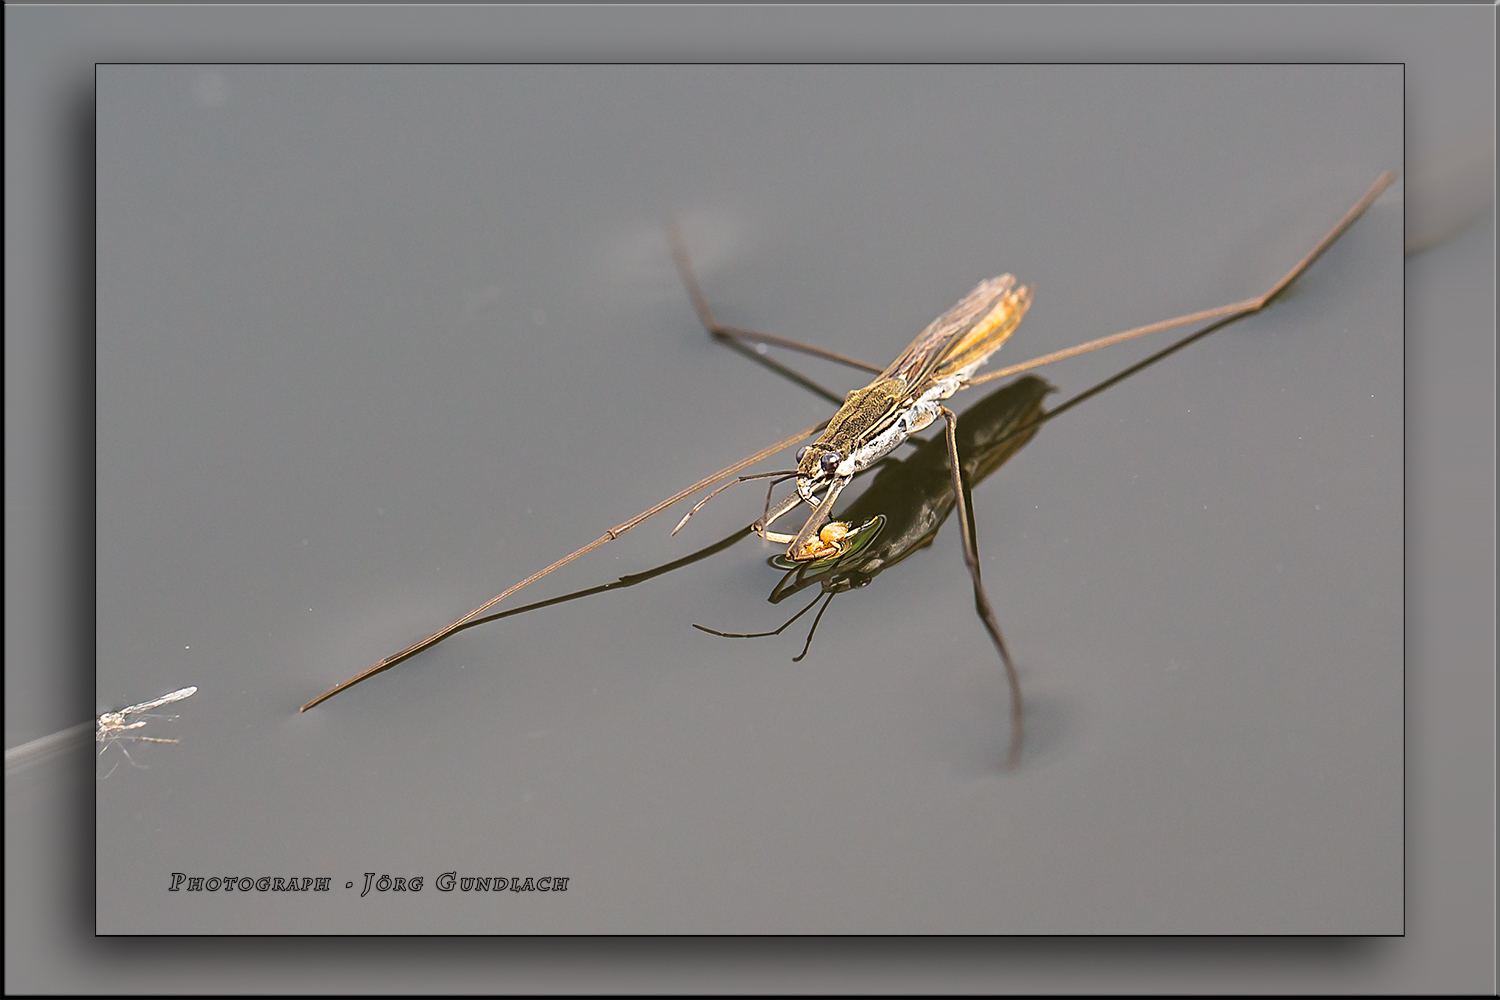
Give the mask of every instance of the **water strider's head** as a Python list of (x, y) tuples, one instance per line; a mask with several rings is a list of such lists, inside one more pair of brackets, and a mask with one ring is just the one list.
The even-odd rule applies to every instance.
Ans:
[(798, 466), (796, 480), (796, 489), (802, 498), (810, 503), (816, 502), (813, 498), (815, 491), (836, 478), (836, 472), (846, 457), (837, 448), (820, 441), (800, 449), (797, 454)]

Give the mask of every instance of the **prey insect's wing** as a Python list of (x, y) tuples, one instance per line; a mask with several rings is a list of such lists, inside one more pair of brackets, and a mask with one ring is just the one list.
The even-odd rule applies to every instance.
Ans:
[[(97, 756), (101, 758), (114, 745), (134, 767), (145, 767), (135, 761), (125, 746), (126, 742), (141, 742), (161, 744), (177, 744), (177, 739), (139, 735), (135, 732), (147, 726), (147, 719), (154, 718), (174, 719), (178, 716), (157, 716), (150, 714), (152, 710), (186, 699), (197, 692), (196, 686), (189, 686), (148, 701), (130, 705), (115, 711), (103, 713), (97, 717), (95, 724), (95, 737), (99, 747)], [(143, 716), (133, 722), (127, 722), (126, 717), (133, 715)], [(118, 766), (118, 762), (103, 777), (110, 777)]]
[(122, 716), (143, 712), (182, 700), (195, 694), (197, 690), (196, 686), (190, 686), (170, 693), (150, 701), (128, 706), (119, 710), (115, 714)]
[(1016, 288), (1016, 278), (1009, 273), (981, 282), (955, 305), (928, 325), (896, 360), (883, 372), (881, 378), (901, 378), (916, 396), (932, 382), (975, 367), (1001, 346), (1015, 330), (1030, 304), (1032, 295), (1029, 287)]

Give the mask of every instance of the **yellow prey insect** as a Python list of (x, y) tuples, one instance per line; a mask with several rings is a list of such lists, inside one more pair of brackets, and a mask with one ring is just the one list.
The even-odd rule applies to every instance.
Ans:
[[(943, 415), (966, 561), (974, 589), (977, 609), (1013, 679), (1015, 674), (982, 586), (956, 441), (956, 416), (941, 403), (960, 390), (1152, 333), (1192, 323), (1232, 319), (1257, 312), (1274, 300), (1349, 228), (1396, 178), (1386, 171), (1309, 253), (1264, 294), (1114, 334), (978, 376), (974, 373), (1011, 335), (1031, 302), (1031, 292), (1008, 274), (982, 282), (966, 297), (928, 326), (895, 362), (883, 369), (793, 340), (722, 325), (716, 322), (691, 272), (680, 239), (673, 232), (673, 251), (698, 317), (711, 335), (743, 351), (746, 343), (784, 347), (858, 368), (879, 376), (868, 385), (849, 394), (832, 418), (804, 429), (714, 473), (611, 529), (591, 542), (515, 584), (451, 624), (326, 691), (302, 706), (302, 711), (446, 639), (519, 590), (614, 539), (681, 500), (720, 484), (694, 510), (733, 482), (777, 476), (796, 479), (796, 491), (772, 511), (768, 499), (765, 514), (752, 527), (765, 538), (789, 545), (788, 557), (799, 563), (843, 554), (844, 538), (863, 531), (829, 519), (836, 499), (854, 475), (880, 459), (911, 435)], [(800, 453), (796, 471), (732, 478), (737, 473), (821, 432), (816, 441)], [(804, 502), (815, 510), (796, 536), (770, 532), (771, 523)]]

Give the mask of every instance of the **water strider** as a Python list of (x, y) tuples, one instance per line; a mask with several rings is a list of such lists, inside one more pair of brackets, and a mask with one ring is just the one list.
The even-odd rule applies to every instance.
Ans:
[[(794, 492), (754, 525), (765, 539), (788, 544), (787, 558), (800, 562), (842, 554), (850, 526), (842, 522), (831, 532), (829, 519), (835, 500), (856, 474), (870, 467), (942, 415), (952, 430), (956, 420), (942, 402), (959, 390), (1016, 329), (1032, 301), (1031, 289), (1017, 285), (1013, 275), (1006, 274), (981, 282), (966, 297), (932, 323), (869, 385), (851, 392), (815, 443), (798, 450)], [(815, 508), (797, 535), (778, 534), (768, 529), (775, 520), (805, 502)], [(679, 240), (674, 240), (687, 280), (691, 281)], [(704, 316), (705, 324), (712, 330), (712, 316)], [(827, 490), (823, 499), (815, 495), (819, 489)]]
[[(303, 712), (345, 689), (450, 637), (512, 594), (612, 540), (678, 502), (721, 483), (749, 467), (818, 434), (818, 439), (799, 455), (797, 472), (780, 474), (797, 480), (795, 492), (756, 521), (751, 527), (764, 537), (788, 543), (787, 559), (794, 563), (813, 562), (845, 553), (864, 528), (831, 521), (833, 502), (851, 478), (940, 416), (944, 418), (949, 473), (961, 522), (964, 553), (974, 592), (977, 610), (1011, 676), (1014, 669), (983, 587), (957, 443), (958, 418), (942, 404), (957, 391), (1145, 335), (1193, 323), (1234, 318), (1260, 311), (1277, 297), (1347, 230), (1396, 178), (1388, 170), (1373, 185), (1307, 255), (1262, 295), (1117, 333), (978, 376), (977, 370), (1014, 330), (1030, 301), (1029, 292), (1007, 275), (985, 281), (933, 323), (895, 360), (883, 369), (795, 341), (717, 324), (692, 276), (679, 240), (673, 249), (699, 317), (713, 337), (741, 346), (745, 343), (780, 345), (878, 374), (870, 384), (849, 394), (832, 418), (805, 429), (716, 472), (607, 531), (597, 539), (522, 580), (444, 628), (337, 685), (302, 706)], [(768, 531), (772, 521), (805, 503), (814, 509), (799, 533), (789, 536)]]

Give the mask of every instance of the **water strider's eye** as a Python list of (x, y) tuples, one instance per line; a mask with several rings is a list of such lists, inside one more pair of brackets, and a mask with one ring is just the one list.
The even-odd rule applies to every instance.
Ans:
[(843, 460), (837, 452), (824, 453), (819, 462), (822, 471), (826, 474), (833, 474)]
[(810, 446), (803, 446), (796, 452), (795, 459), (799, 464), (802, 461), (810, 449)]

